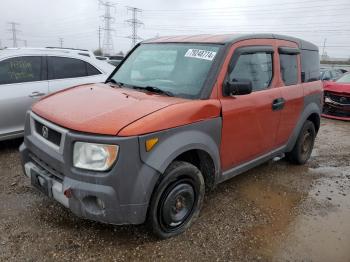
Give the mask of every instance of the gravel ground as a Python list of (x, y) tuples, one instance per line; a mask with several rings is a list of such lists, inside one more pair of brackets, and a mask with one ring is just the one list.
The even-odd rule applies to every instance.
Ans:
[(276, 162), (269, 162), (220, 185), (206, 196), (204, 207), (198, 220), (187, 232), (175, 238), (160, 241), (151, 236), (143, 226), (111, 226), (77, 218), (59, 204), (49, 200), (32, 188), (22, 173), (18, 151), (21, 140), (0, 142), (0, 261), (152, 261), (156, 260), (163, 261), (253, 261), (350, 261), (350, 123), (323, 119), (321, 128), (311, 160), (304, 166), (293, 166), (283, 160)]

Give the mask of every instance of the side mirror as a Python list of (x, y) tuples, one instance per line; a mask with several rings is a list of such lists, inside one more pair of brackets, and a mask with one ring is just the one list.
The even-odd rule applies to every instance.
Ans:
[(223, 91), (225, 92), (223, 92), (225, 96), (238, 95), (246, 95), (251, 93), (252, 91), (252, 82), (248, 80), (240, 80), (238, 81), (229, 81), (224, 84)]

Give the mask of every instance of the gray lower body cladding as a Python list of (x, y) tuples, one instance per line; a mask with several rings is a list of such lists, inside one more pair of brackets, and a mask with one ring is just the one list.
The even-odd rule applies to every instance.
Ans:
[[(72, 212), (78, 216), (97, 221), (113, 224), (140, 224), (144, 222), (147, 214), (148, 205), (155, 185), (158, 180), (160, 173), (142, 162), (140, 158), (139, 145), (139, 141), (137, 137), (124, 138), (89, 135), (68, 131), (65, 137), (62, 153), (56, 151), (48, 144), (37, 138), (34, 134), (35, 131), (30, 128), (29, 114), (26, 121), (25, 136), (25, 140), (20, 149), (23, 167), (28, 166), (28, 163), (32, 163), (38, 170), (43, 170), (43, 174), (50, 186), (58, 184), (62, 186), (61, 195), (60, 197), (64, 198), (63, 191), (70, 189), (72, 193), (71, 197), (66, 199), (67, 203), (66, 205)], [(120, 148), (117, 161), (113, 168), (107, 172), (92, 172), (78, 169), (73, 167), (72, 161), (73, 147), (75, 141), (89, 142), (94, 143), (117, 144)], [(62, 203), (55, 196), (54, 188), (51, 189), (49, 195)]]
[(323, 93), (319, 92), (317, 93), (311, 94), (304, 97), (304, 105), (303, 110), (288, 141), (287, 146), (285, 151), (290, 152), (293, 148), (297, 140), (299, 134), (305, 122), (312, 114), (316, 114), (318, 117), (318, 121), (320, 120), (320, 116), (322, 111), (322, 103)]

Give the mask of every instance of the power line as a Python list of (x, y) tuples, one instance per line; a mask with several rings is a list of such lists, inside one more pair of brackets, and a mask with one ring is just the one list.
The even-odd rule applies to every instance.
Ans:
[(110, 55), (114, 53), (114, 46), (112, 36), (112, 32), (116, 31), (115, 30), (111, 28), (111, 27), (115, 20), (111, 15), (111, 9), (115, 8), (115, 3), (108, 2), (104, 2), (101, 0), (98, 2), (105, 8), (105, 12), (103, 16), (102, 17), (104, 21), (104, 28), (102, 28), (104, 31), (103, 51), (104, 55)]
[[(246, 5), (228, 6), (224, 7), (208, 8), (202, 8), (182, 9), (146, 9), (145, 12), (159, 12), (163, 13), (166, 12), (174, 12), (195, 11), (204, 11), (223, 10), (232, 9), (236, 10), (239, 9), (256, 8), (259, 10), (262, 8), (270, 6), (276, 6), (275, 2), (274, 4), (253, 5)], [(309, 0), (311, 1), (300, 1), (284, 2), (280, 2), (279, 1), (278, 6), (292, 5), (294, 6), (297, 4), (304, 4), (304, 9), (306, 4), (313, 3), (320, 3), (320, 0), (313, 0), (315, 1)], [(327, 0), (327, 4), (322, 5), (322, 7), (337, 6), (338, 6), (342, 4), (337, 1), (333, 1), (334, 5), (328, 5), (328, 4), (333, 2)], [(295, 8), (297, 7), (283, 7), (283, 9), (288, 9)], [(309, 6), (306, 7), (309, 8)]]
[[(277, 16), (271, 16), (265, 12), (266, 13), (248, 14), (241, 13), (219, 14), (213, 14), (210, 16), (207, 14), (181, 14), (181, 20), (191, 20), (189, 21), (197, 20), (202, 20), (209, 21), (207, 20), (216, 21), (224, 21), (229, 19), (240, 18), (244, 17), (248, 15), (253, 15), (260, 20), (266, 20), (285, 19), (300, 19), (309, 18), (320, 17), (320, 13), (310, 15), (307, 13), (305, 14), (298, 12), (298, 15), (291, 15), (287, 12), (288, 13), (280, 12), (273, 14)], [(348, 14), (347, 10), (350, 10), (350, 8), (343, 8), (337, 12), (336, 17), (339, 18), (348, 18)], [(162, 14), (153, 15), (149, 15), (148, 19), (152, 19), (159, 20)], [(333, 19), (335, 15), (328, 12), (329, 13), (321, 14), (322, 17), (330, 17)], [(164, 14), (168, 20), (169, 18), (169, 14)], [(339, 11), (343, 11), (346, 13), (339, 13)], [(342, 21), (345, 22), (347, 21)]]
[(10, 22), (8, 23), (11, 27), (12, 28), (7, 31), (10, 31), (12, 34), (12, 38), (10, 39), (13, 43), (13, 47), (18, 47), (18, 43), (17, 43), (19, 39), (17, 38), (17, 34), (20, 32), (16, 27), (20, 25), (19, 23), (14, 22)]
[(132, 34), (126, 38), (130, 38), (132, 41), (132, 46), (134, 46), (137, 44), (138, 40), (142, 40), (142, 38), (138, 36), (137, 30), (139, 26), (143, 25), (142, 21), (138, 20), (137, 18), (137, 14), (142, 12), (142, 10), (138, 8), (132, 7), (127, 7), (127, 10), (132, 12), (132, 18), (125, 21), (131, 26), (132, 30)]

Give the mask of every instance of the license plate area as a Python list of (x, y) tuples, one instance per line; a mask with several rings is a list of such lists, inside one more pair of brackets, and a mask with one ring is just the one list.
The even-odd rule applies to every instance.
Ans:
[(52, 183), (50, 179), (43, 174), (37, 171), (38, 170), (31, 169), (31, 184), (37, 189), (44, 194), (51, 197), (51, 193)]

